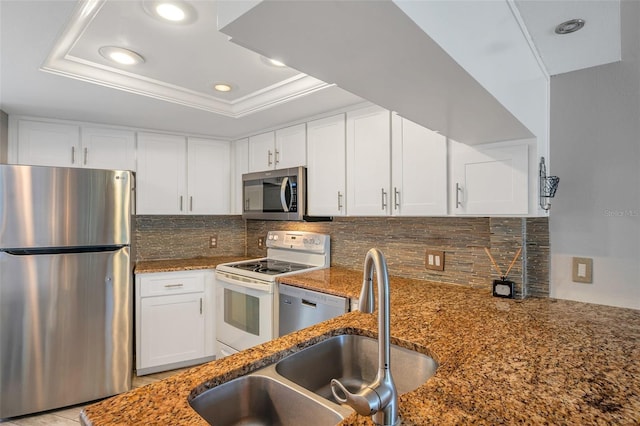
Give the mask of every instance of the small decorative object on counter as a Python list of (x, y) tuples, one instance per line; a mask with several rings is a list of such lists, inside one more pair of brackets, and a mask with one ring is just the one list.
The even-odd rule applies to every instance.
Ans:
[(496, 271), (497, 271), (501, 278), (500, 280), (493, 280), (493, 296), (497, 297), (510, 298), (514, 298), (514, 282), (507, 280), (508, 275), (520, 255), (522, 248), (519, 248), (507, 270), (505, 274), (503, 274), (500, 268), (497, 264), (495, 260), (486, 246), (485, 251), (490, 259)]

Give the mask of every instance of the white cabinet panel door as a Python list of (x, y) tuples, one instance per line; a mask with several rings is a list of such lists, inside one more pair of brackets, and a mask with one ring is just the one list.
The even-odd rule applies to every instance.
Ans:
[(187, 213), (186, 186), (186, 142), (184, 137), (171, 135), (144, 133), (138, 133), (137, 183), (137, 214), (182, 214)]
[(230, 142), (195, 138), (188, 138), (188, 212), (192, 214), (230, 214), (231, 161), (231, 151)]
[(156, 297), (142, 298), (140, 315), (141, 321), (141, 343), (138, 354), (141, 358), (141, 365), (145, 368), (205, 357), (205, 318), (203, 310), (204, 293), (193, 293)]
[(136, 166), (135, 149), (135, 137), (134, 132), (130, 131), (90, 127), (83, 127), (81, 131), (82, 151), (80, 160), (83, 167), (103, 169), (129, 170), (134, 171)]
[(66, 167), (81, 167), (80, 126), (74, 125), (24, 120), (19, 120), (18, 125), (18, 164)]
[(346, 214), (346, 167), (345, 144), (345, 114), (333, 116), (307, 123), (307, 140), (308, 158), (307, 181), (307, 208), (309, 216), (342, 216)]
[(242, 214), (243, 210), (243, 192), (242, 175), (249, 172), (249, 167), (248, 163), (249, 153), (248, 138), (247, 138), (233, 142), (232, 146), (233, 150), (233, 157), (232, 188), (232, 214)]
[(347, 196), (348, 214), (356, 216), (373, 216), (388, 215), (390, 211), (390, 178), (391, 174), (390, 155), (390, 112), (378, 107), (372, 107), (347, 113), (346, 131), (347, 159)]
[(269, 132), (249, 137), (249, 171), (254, 172), (268, 170), (274, 168), (275, 160), (275, 132)]
[(275, 148), (274, 165), (276, 169), (304, 166), (306, 165), (306, 124), (301, 124), (281, 129), (275, 131)]
[(392, 124), (393, 128), (392, 147), (392, 211), (394, 215), (412, 216), (447, 215), (447, 145), (446, 138), (439, 134), (394, 114)]
[(512, 145), (504, 144), (497, 146), (486, 147), (476, 146), (472, 147), (454, 143), (452, 195), (454, 199), (454, 213), (459, 214), (528, 214), (528, 146), (525, 142)]

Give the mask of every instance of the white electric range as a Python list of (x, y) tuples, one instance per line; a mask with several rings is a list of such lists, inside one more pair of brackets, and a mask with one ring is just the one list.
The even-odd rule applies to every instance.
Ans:
[(245, 261), (235, 262), (218, 265), (216, 269), (217, 327), (217, 359), (268, 341), (278, 337), (278, 291), (276, 279), (283, 276), (330, 267), (330, 239), (329, 235), (298, 231), (269, 231), (266, 239), (267, 257)]

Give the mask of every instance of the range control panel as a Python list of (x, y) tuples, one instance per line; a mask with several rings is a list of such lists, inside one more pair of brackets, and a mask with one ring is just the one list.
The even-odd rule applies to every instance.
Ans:
[(269, 231), (267, 235), (267, 241), (266, 243), (268, 248), (278, 248), (310, 252), (324, 253), (328, 252), (329, 248), (330, 235), (299, 231)]

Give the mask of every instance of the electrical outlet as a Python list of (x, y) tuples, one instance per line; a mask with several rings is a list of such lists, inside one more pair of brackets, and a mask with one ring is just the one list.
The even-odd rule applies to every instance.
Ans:
[(444, 271), (444, 251), (430, 250), (426, 250), (425, 259), (425, 265), (426, 269)]
[(264, 237), (259, 237), (258, 240), (258, 248), (263, 249), (264, 247)]
[(593, 258), (572, 257), (572, 281), (580, 283), (593, 283)]
[(210, 236), (209, 241), (209, 248), (217, 248), (218, 238), (217, 234), (213, 234), (215, 235)]

